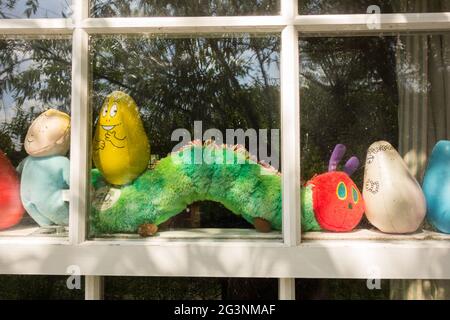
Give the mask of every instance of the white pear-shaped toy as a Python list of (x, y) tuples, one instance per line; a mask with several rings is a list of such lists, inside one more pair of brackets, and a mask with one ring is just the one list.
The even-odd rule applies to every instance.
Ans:
[(364, 179), (363, 197), (366, 205), (366, 215), (371, 224), (378, 228), (380, 231), (388, 233), (411, 233), (416, 231), (422, 223), (426, 213), (426, 201), (422, 190), (417, 181), (409, 171), (404, 161), (392, 145), (384, 141), (377, 141), (368, 148)]

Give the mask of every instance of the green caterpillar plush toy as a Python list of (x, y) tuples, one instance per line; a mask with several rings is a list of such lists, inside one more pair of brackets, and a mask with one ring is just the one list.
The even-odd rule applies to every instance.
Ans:
[[(104, 172), (97, 169), (92, 170), (92, 184), (95, 189), (91, 215), (91, 234), (98, 235), (108, 233), (138, 233), (142, 236), (150, 236), (156, 233), (159, 225), (183, 211), (188, 205), (198, 201), (217, 201), (234, 213), (241, 216), (260, 231), (281, 230), (282, 223), (281, 176), (273, 167), (254, 161), (243, 146), (218, 145), (211, 141), (204, 142), (194, 141), (159, 161), (152, 169), (146, 170), (129, 184), (120, 186), (109, 184)], [(302, 228), (306, 231), (316, 230), (343, 231), (350, 231), (359, 223), (364, 212), (364, 205), (360, 192), (347, 173), (335, 171), (337, 164), (327, 173), (316, 176), (306, 184), (298, 198), (302, 203)], [(126, 112), (132, 98), (125, 94), (116, 92), (108, 96), (106, 106), (114, 106), (115, 112)], [(129, 134), (118, 127), (122, 133), (121, 147), (127, 148)], [(112, 166), (110, 170), (118, 179), (118, 174)], [(130, 176), (126, 170), (121, 169), (124, 176)], [(104, 110), (104, 114), (110, 114), (110, 110)], [(98, 148), (94, 139), (94, 151)]]

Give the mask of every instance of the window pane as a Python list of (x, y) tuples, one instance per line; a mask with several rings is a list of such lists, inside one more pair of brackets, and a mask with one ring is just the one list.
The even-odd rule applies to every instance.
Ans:
[(276, 300), (278, 296), (277, 292), (278, 288), (278, 279), (260, 279), (256, 278), (252, 279), (238, 278), (200, 278), (134, 277), (105, 277), (105, 299), (110, 300), (209, 300)]
[(73, 277), (73, 281), (69, 281), (70, 289), (68, 286), (68, 276), (38, 275), (0, 275), (0, 300), (84, 300), (84, 277)]
[[(302, 156), (301, 169), (303, 183), (309, 182), (306, 188), (304, 210), (318, 222), (322, 230), (335, 231), (349, 231), (355, 228), (367, 228), (393, 234), (400, 234), (421, 231), (426, 211), (425, 199), (427, 188), (420, 188), (434, 147), (439, 140), (450, 140), (450, 102), (448, 98), (450, 59), (448, 34), (412, 35), (399, 35), (394, 36), (302, 38), (300, 43), (301, 73), (301, 144)], [(432, 193), (434, 198), (428, 198), (438, 209), (429, 208), (428, 214), (434, 228), (447, 231), (444, 225), (450, 223), (439, 215), (448, 209), (448, 192), (450, 183), (448, 165), (441, 174), (441, 186)], [(363, 237), (387, 237), (382, 234), (359, 233)], [(441, 148), (439, 159), (449, 159), (449, 155), (445, 155), (445, 148)], [(355, 159), (344, 165), (354, 155), (362, 162), (359, 167)], [(429, 166), (430, 171), (440, 165), (438, 161)], [(358, 223), (363, 209), (364, 200), (365, 212), (362, 222)], [(329, 171), (323, 179), (313, 176)], [(312, 222), (307, 230), (313, 230), (315, 226)], [(352, 183), (347, 174), (338, 171), (345, 171), (351, 175)], [(321, 183), (323, 188), (316, 188)]]
[[(296, 279), (296, 300), (386, 300), (390, 299), (390, 280), (381, 280), (376, 279), (372, 281), (357, 279)], [(372, 286), (368, 288), (368, 282)]]
[(71, 16), (71, 0), (2, 0), (0, 3), (0, 19), (8, 19), (31, 18), (65, 18)]
[(134, 0), (130, 1), (126, 0), (91, 0), (91, 16), (96, 17), (121, 17), (158, 16), (228, 16), (251, 15), (275, 15), (279, 14), (280, 0), (229, 0), (225, 1), (213, 0), (188, 1), (182, 0)]
[(37, 39), (27, 39), (21, 36), (21, 39), (0, 39), (0, 93), (1, 99), (0, 112), (0, 194), (0, 235), (9, 236), (67, 236), (68, 214), (68, 203), (64, 201), (63, 190), (68, 189), (68, 179), (69, 161), (67, 155), (70, 142), (71, 41), (67, 38)]
[[(94, 197), (91, 230), (95, 236), (116, 233), (130, 233), (136, 235), (141, 225), (158, 225), (159, 230), (166, 230), (166, 236), (185, 237), (236, 237), (236, 232), (245, 237), (249, 232), (230, 228), (253, 229), (252, 225), (279, 230), (281, 226), (281, 180), (277, 170), (256, 162), (256, 157), (279, 169), (279, 35), (259, 36), (244, 35), (234, 36), (199, 37), (123, 36), (91, 37), (91, 55), (93, 80), (92, 103), (94, 115), (93, 161), (99, 171), (93, 170), (93, 182), (96, 189)], [(229, 228), (221, 232), (205, 229), (199, 233), (176, 233), (179, 228)], [(257, 234), (251, 229), (250, 236), (258, 238), (265, 237), (280, 239), (280, 233)], [(139, 113), (121, 114), (127, 103), (138, 107)], [(126, 131), (127, 126), (137, 129), (138, 135)], [(203, 144), (189, 142), (203, 139)], [(124, 125), (128, 118), (134, 120)], [(208, 144), (210, 138), (216, 142)]]
[[(395, 0), (394, 1), (388, 0), (335, 0), (331, 1), (315, 0), (299, 0), (299, 10), (300, 14), (363, 14), (367, 13), (369, 6), (378, 6), (381, 13), (408, 13), (431, 12), (446, 12), (450, 11), (450, 2), (447, 0)], [(374, 12), (371, 9), (369, 13)]]

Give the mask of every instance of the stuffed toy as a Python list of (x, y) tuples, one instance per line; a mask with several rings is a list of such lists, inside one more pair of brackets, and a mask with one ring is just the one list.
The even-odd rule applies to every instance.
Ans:
[(438, 230), (445, 233), (450, 233), (450, 141), (444, 141), (444, 140), (437, 143), (433, 150), (426, 170), (423, 184), (423, 188), (427, 203), (427, 213), (428, 221)]
[(129, 95), (119, 91), (115, 91), (107, 97), (104, 104), (101, 109), (97, 124), (93, 141), (93, 159), (95, 166), (99, 169), (106, 181), (114, 185), (124, 185), (130, 183), (142, 173), (148, 166), (150, 154), (150, 147), (139, 113), (137, 105)]
[(354, 156), (349, 159), (343, 168), (344, 172), (336, 171), (338, 166), (346, 151), (346, 147), (342, 144), (338, 144), (333, 151), (329, 164), (329, 172), (314, 177), (307, 182), (303, 191), (302, 199), (303, 217), (314, 217), (318, 224), (314, 229), (319, 230), (321, 229), (330, 231), (343, 232), (353, 230), (360, 222), (364, 213), (364, 201), (358, 188), (350, 177), (355, 172), (359, 166), (359, 160)]
[[(115, 187), (104, 178), (100, 170), (94, 169), (91, 176), (95, 191), (91, 214), (91, 232), (95, 235), (110, 233), (138, 233), (142, 236), (150, 236), (156, 233), (159, 225), (181, 212), (189, 205), (197, 201), (212, 201), (219, 202), (235, 214), (240, 215), (259, 231), (266, 232), (272, 229), (282, 230), (281, 174), (265, 163), (259, 163), (241, 146), (218, 145), (212, 141), (202, 142), (194, 141), (159, 161), (152, 169), (146, 171), (127, 186)], [(311, 207), (302, 209), (302, 227), (305, 231), (314, 230), (349, 231), (360, 221), (364, 210), (363, 203), (358, 190), (346, 173), (328, 173), (332, 180), (318, 178), (311, 183), (307, 193), (300, 195)], [(349, 194), (335, 200), (342, 184)], [(314, 211), (317, 207), (321, 214), (317, 220)], [(324, 203), (328, 198), (334, 200), (330, 206)], [(330, 193), (329, 197), (321, 196), (320, 193)], [(315, 199), (319, 199), (320, 204), (316, 205)], [(337, 219), (334, 215), (341, 215)]]
[(426, 214), (426, 204), (424, 195), (419, 184), (409, 171), (404, 161), (392, 145), (384, 141), (379, 141), (372, 144), (369, 148), (367, 154), (364, 182), (363, 196), (366, 204), (366, 215), (370, 223), (383, 232), (398, 234), (415, 232), (421, 224)]
[(0, 149), (0, 230), (9, 228), (20, 222), (24, 213), (24, 209), (21, 202), (20, 195), (20, 185), (17, 173), (14, 167), (4, 153)]
[(65, 156), (69, 150), (70, 138), (70, 117), (66, 114), (54, 109), (49, 109), (37, 117), (30, 126), (24, 142), (25, 149), (29, 156), (22, 161), (19, 165), (18, 170), (21, 174), (21, 197), (23, 205), (28, 213), (40, 226), (59, 225), (68, 225), (69, 219), (69, 210), (68, 203), (63, 200), (62, 194), (64, 189), (69, 189), (69, 180), (70, 164), (69, 159)]

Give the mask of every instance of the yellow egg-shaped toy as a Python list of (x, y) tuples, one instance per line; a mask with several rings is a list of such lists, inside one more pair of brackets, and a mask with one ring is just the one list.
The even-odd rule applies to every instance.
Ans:
[(93, 142), (93, 159), (95, 166), (99, 169), (103, 176), (110, 184), (117, 185), (124, 185), (130, 183), (142, 173), (148, 166), (150, 155), (150, 147), (136, 103), (128, 94), (118, 91), (113, 91), (106, 99), (101, 109), (95, 131)]

